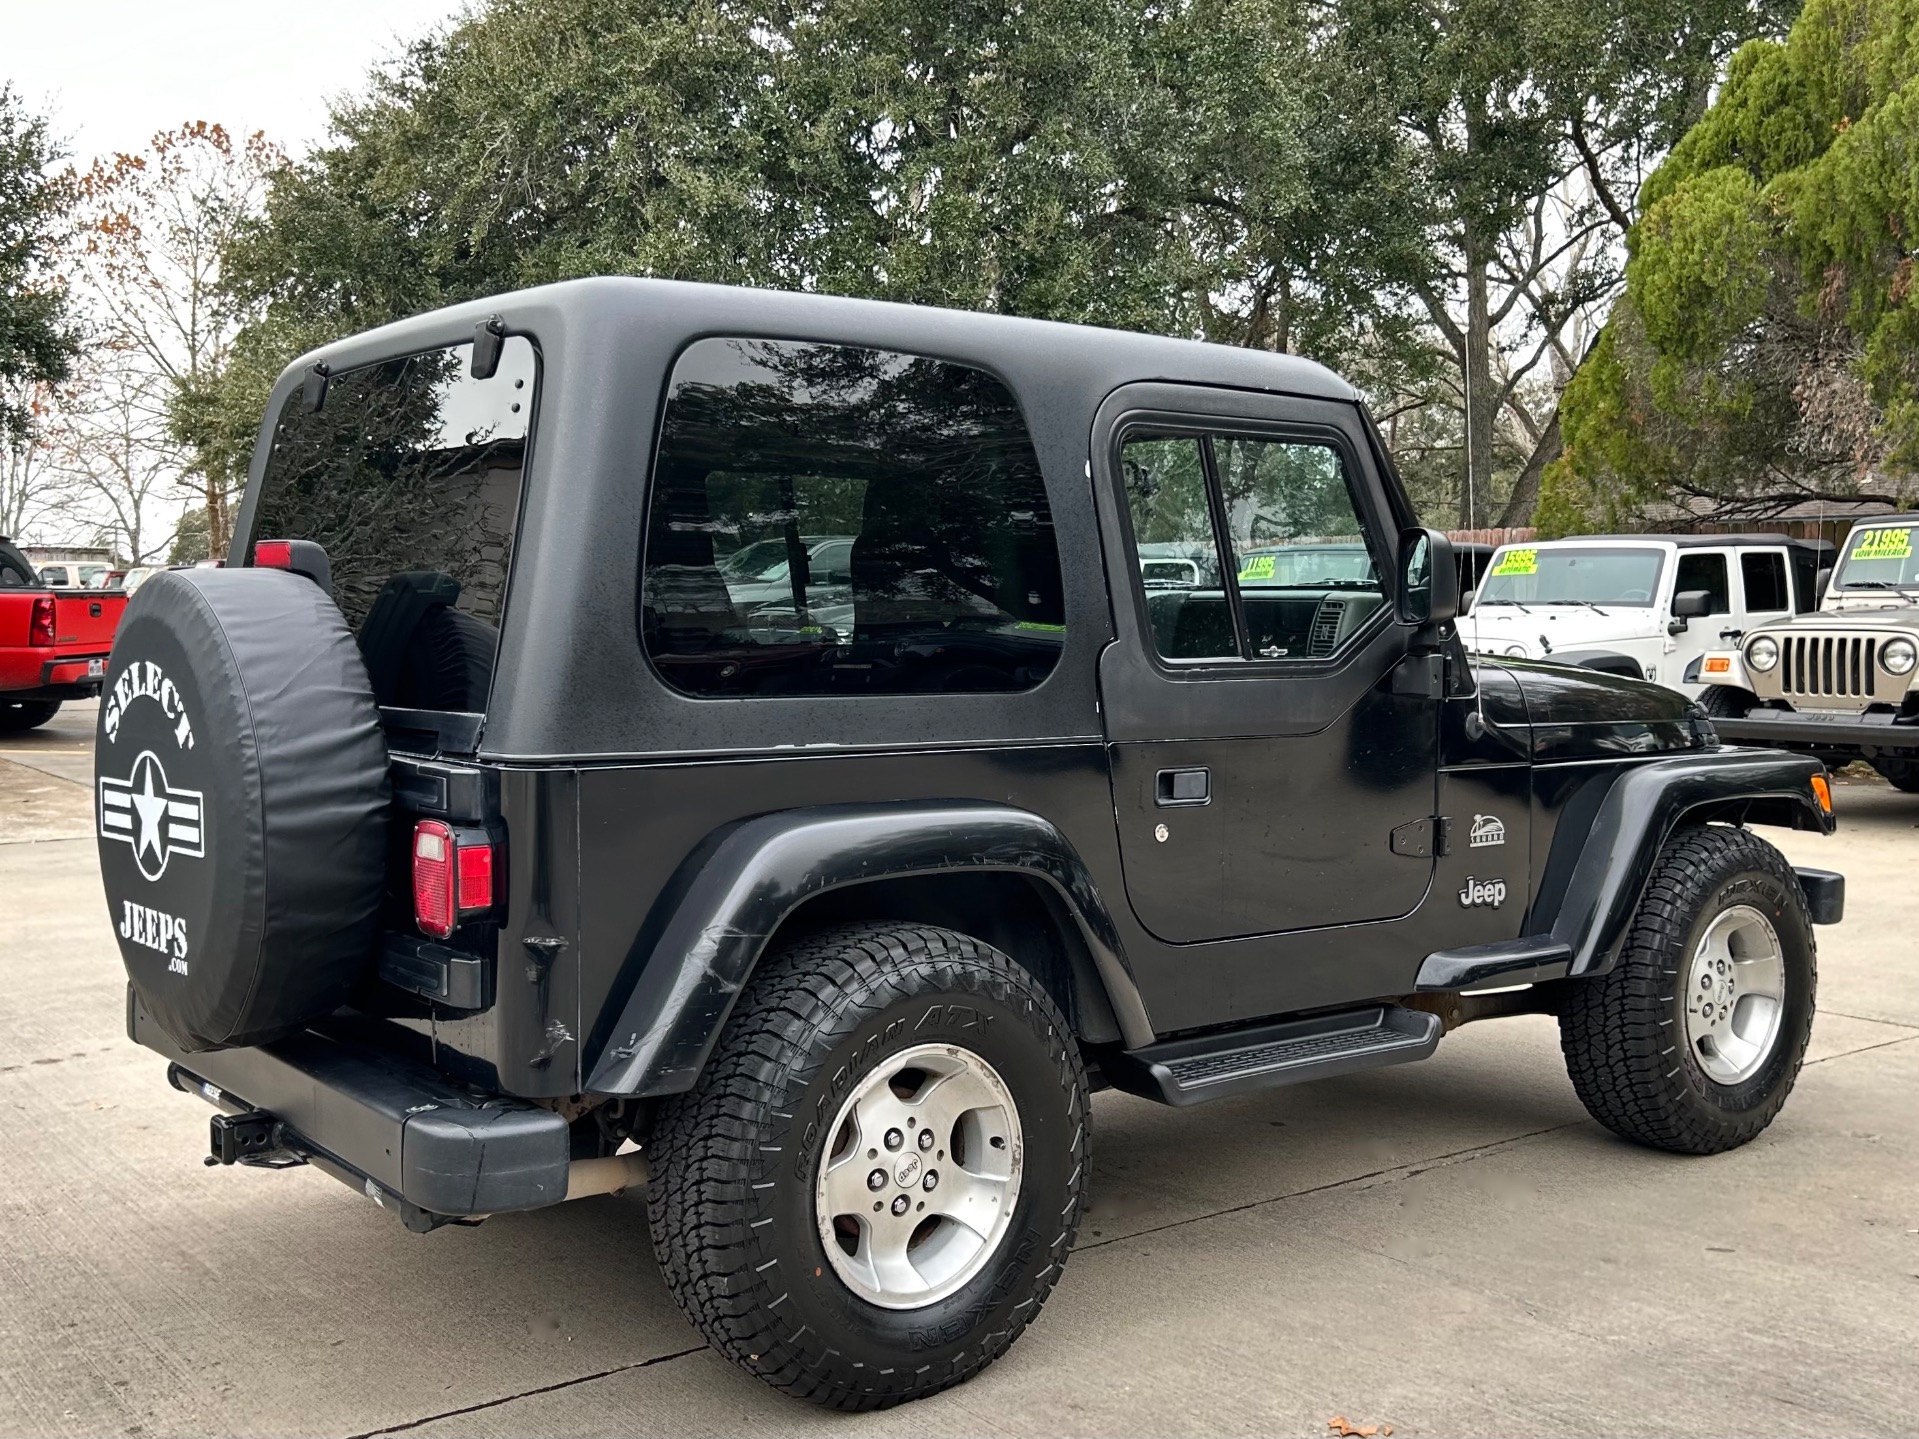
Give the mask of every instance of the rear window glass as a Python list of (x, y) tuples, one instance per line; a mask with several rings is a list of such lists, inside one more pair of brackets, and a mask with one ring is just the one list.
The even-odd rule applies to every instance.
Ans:
[(252, 532), (254, 539), (302, 539), (323, 545), (331, 563), (336, 599), (359, 640), (380, 704), (410, 708), (471, 711), (484, 709), (496, 651), (535, 400), (538, 360), (529, 340), (508, 336), (495, 375), (477, 380), (470, 375), (470, 343), (429, 351), (332, 375), (320, 410), (310, 412), (300, 391), (288, 398), (276, 426)]
[(688, 347), (672, 373), (654, 472), (644, 548), (639, 624), (644, 650), (671, 686), (695, 696), (839, 695), (1021, 691), (1039, 684), (1055, 666), (1064, 638), (1063, 594), (1052, 521), (1037, 457), (1013, 396), (1000, 381), (977, 368), (875, 349), (742, 339), (709, 339)]

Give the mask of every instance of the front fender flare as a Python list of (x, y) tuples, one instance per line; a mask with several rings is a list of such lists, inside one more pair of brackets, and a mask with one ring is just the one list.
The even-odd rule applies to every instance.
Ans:
[(1689, 819), (1756, 819), (1824, 833), (1833, 831), (1833, 819), (1815, 799), (1810, 780), (1824, 769), (1816, 759), (1780, 751), (1720, 748), (1631, 765), (1608, 788), (1587, 826), (1565, 826), (1556, 835), (1546, 868), (1570, 874), (1554, 914), (1532, 916), (1531, 931), (1545, 931), (1571, 949), (1570, 975), (1601, 974), (1613, 966), (1663, 845), (1679, 825)]
[(1637, 659), (1620, 651), (1600, 648), (1555, 650), (1544, 658), (1552, 662), (1640, 680), (1645, 680), (1645, 666)]
[(1051, 887), (1074, 917), (1128, 1044), (1151, 1042), (1150, 1026), (1111, 920), (1082, 860), (1062, 833), (1041, 816), (1009, 806), (958, 801), (942, 804), (820, 806), (768, 814), (724, 829), (689, 857), (669, 885), (633, 956), (639, 972), (584, 1086), (588, 1093), (646, 1097), (682, 1092), (693, 1085), (770, 937), (796, 906), (825, 891), (879, 879), (987, 871), (1022, 873)]

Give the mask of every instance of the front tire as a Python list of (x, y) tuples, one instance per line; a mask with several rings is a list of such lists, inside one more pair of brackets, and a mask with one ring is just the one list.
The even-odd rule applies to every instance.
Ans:
[(1747, 1143), (1771, 1122), (1791, 1090), (1804, 1055), (1814, 1010), (1816, 964), (1810, 922), (1796, 877), (1779, 851), (1746, 831), (1719, 825), (1681, 829), (1664, 847), (1616, 966), (1604, 976), (1575, 983), (1560, 1016), (1562, 1047), (1574, 1088), (1592, 1116), (1619, 1135), (1653, 1147), (1691, 1155), (1715, 1153)]
[(1087, 1084), (1077, 1045), (1045, 987), (1003, 953), (971, 937), (933, 927), (867, 924), (834, 929), (797, 942), (760, 966), (693, 1090), (663, 1105), (649, 1146), (651, 1238), (668, 1287), (689, 1319), (724, 1356), (784, 1392), (842, 1409), (872, 1409), (926, 1396), (966, 1379), (1006, 1350), (1043, 1305), (1073, 1243), (1084, 1201), (1088, 1131)]
[(1698, 702), (1708, 718), (1742, 718), (1748, 715), (1757, 704), (1757, 697), (1744, 689), (1726, 685), (1708, 684), (1701, 692)]
[(54, 717), (62, 706), (60, 701), (0, 701), (0, 733), (23, 733), (44, 725)]
[(1908, 793), (1919, 793), (1919, 762), (1909, 758), (1885, 756), (1878, 756), (1871, 761), (1874, 768), (1895, 788)]

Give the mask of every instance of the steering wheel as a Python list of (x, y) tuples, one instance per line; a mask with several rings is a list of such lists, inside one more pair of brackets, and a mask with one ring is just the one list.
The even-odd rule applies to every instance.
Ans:
[(1651, 597), (1650, 591), (1645, 589), (1634, 589), (1622, 593), (1619, 597), (1619, 603), (1650, 603)]

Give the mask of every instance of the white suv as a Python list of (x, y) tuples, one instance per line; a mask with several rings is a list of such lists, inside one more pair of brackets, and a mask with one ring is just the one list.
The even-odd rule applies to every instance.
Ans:
[(1703, 687), (1701, 668), (1706, 653), (1725, 649), (1754, 625), (1783, 621), (1815, 607), (1825, 546), (1771, 535), (1617, 535), (1503, 546), (1493, 554), (1459, 629), (1468, 648), (1489, 656), (1542, 659), (1658, 682), (1697, 699)]

